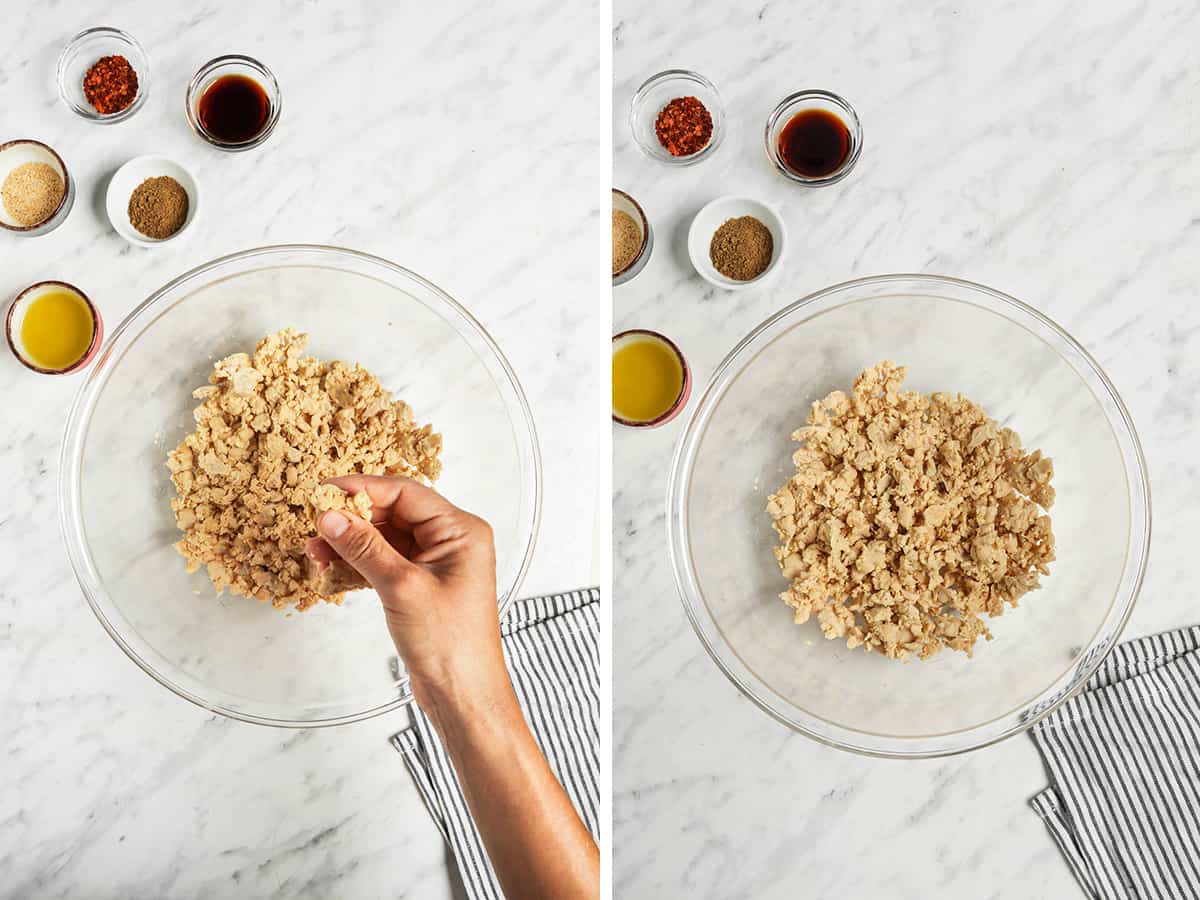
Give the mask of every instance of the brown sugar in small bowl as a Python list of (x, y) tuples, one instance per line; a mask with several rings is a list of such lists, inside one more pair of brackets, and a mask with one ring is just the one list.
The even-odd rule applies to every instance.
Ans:
[(39, 141), (28, 139), (20, 139), (0, 143), (0, 185), (13, 170), (26, 163), (43, 163), (50, 166), (62, 179), (64, 190), (62, 198), (52, 212), (42, 221), (28, 225), (23, 225), (11, 217), (0, 201), (0, 225), (4, 230), (20, 236), (38, 236), (54, 230), (65, 221), (71, 210), (75, 196), (75, 184), (61, 156), (51, 147)]
[[(10, 349), (18, 361), (27, 368), (40, 374), (63, 375), (79, 371), (87, 366), (97, 354), (102, 346), (104, 335), (103, 320), (97, 307), (85, 293), (73, 285), (62, 281), (50, 280), (36, 283), (23, 290), (10, 304), (5, 320), (5, 336)], [(24, 315), (30, 304), (39, 297), (57, 290), (62, 290), (73, 294), (82, 300), (89, 310), (93, 325), (92, 339), (83, 355), (69, 366), (59, 369), (46, 368), (35, 363), (28, 354), (21, 340), (20, 333)]]
[(612, 350), (614, 354), (622, 347), (631, 342), (642, 340), (652, 341), (668, 349), (678, 362), (682, 371), (682, 382), (677, 397), (664, 412), (653, 418), (645, 420), (629, 419), (617, 414), (614, 401), (612, 416), (614, 423), (631, 428), (655, 428), (666, 424), (676, 418), (686, 406), (689, 399), (692, 386), (692, 375), (687, 361), (679, 347), (671, 340), (661, 333), (645, 329), (631, 329), (615, 334), (612, 340)]
[(637, 253), (629, 263), (612, 275), (612, 285), (616, 286), (627, 282), (636, 276), (646, 265), (651, 255), (654, 244), (653, 230), (643, 209), (629, 194), (613, 187), (612, 192), (613, 212), (623, 212), (630, 216), (638, 227), (641, 234), (641, 243)]

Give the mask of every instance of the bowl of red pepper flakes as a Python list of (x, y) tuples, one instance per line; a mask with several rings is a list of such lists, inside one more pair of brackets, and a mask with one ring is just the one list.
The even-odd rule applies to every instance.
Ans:
[(145, 102), (150, 87), (150, 72), (147, 54), (134, 37), (119, 29), (108, 26), (91, 28), (79, 33), (64, 48), (59, 58), (57, 72), (59, 94), (65, 104), (83, 118), (98, 123), (109, 124), (125, 120), (137, 112)]
[(687, 70), (674, 69), (661, 72), (648, 79), (634, 94), (630, 108), (630, 126), (636, 143), (651, 158), (672, 166), (692, 165), (714, 154), (721, 142), (724, 132), (724, 107), (715, 85), (701, 74)]

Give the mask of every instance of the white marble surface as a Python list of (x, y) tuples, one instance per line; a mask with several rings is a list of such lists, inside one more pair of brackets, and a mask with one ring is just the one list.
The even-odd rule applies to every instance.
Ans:
[[(580, 98), (602, 96), (598, 9), (594, 3), (505, 5), (503, 10), (464, 4), (209, 2), (189, 7), (138, 0), (37, 3), (7, 3), (0, 47), (1, 140), (33, 136), (59, 149), (79, 182), (79, 197), (67, 224), (51, 235), (27, 241), (0, 234), (0, 299), (44, 277), (76, 282), (97, 301), (110, 328), (156, 287), (193, 266), (227, 252), (272, 243), (329, 242), (380, 254), (416, 270), (468, 305), (504, 349), (525, 387), (539, 427), (545, 470), (544, 527), (525, 593), (576, 587), (593, 579), (595, 485), (581, 474), (597, 471), (607, 381), (603, 352), (609, 317), (597, 289), (603, 277), (603, 124)], [(129, 662), (103, 632), (80, 595), (60, 544), (55, 496), (61, 429), (79, 378), (45, 378), (24, 371), (7, 352), (0, 354), (0, 477), (6, 486), (0, 516), (0, 897), (453, 896), (442, 844), (387, 737), (407, 721), (403, 713), (349, 727), (303, 732), (279, 731), (217, 719), (166, 692)], [(222, 154), (194, 138), (183, 117), (184, 86), (203, 61), (226, 52), (245, 52), (271, 65), (284, 90), (284, 116), (268, 144), (248, 154)], [(73, 115), (57, 98), (53, 70), (60, 47), (79, 29), (104, 23), (122, 27), (140, 39), (153, 61), (151, 96), (134, 119), (111, 127), (94, 126)], [(201, 217), (181, 242), (150, 250), (129, 247), (104, 220), (102, 199), (108, 176), (129, 157), (161, 152), (191, 166), (206, 192)]]
[[(1070, 2), (1020, 3), (692, 3), (681, 0), (639, 5), (618, 0), (614, 12), (614, 183), (640, 199), (657, 230), (656, 254), (638, 278), (614, 291), (614, 326), (656, 328), (674, 336), (689, 357), (701, 388), (724, 353), (767, 314), (815, 289), (856, 276), (912, 271), (962, 276), (1005, 290), (1047, 312), (1092, 351), (1121, 391), (1138, 426), (1150, 468), (1156, 513), (1151, 566), (1127, 635), (1139, 635), (1197, 621), (1189, 579), (1200, 516), (1200, 485), (1195, 476), (1200, 307), (1196, 293), (1200, 65), (1194, 4)], [(683, 422), (652, 433), (614, 432), (615, 885), (621, 898), (960, 897), (1064, 898), (1082, 896), (1027, 799), (1046, 782), (1033, 746), (1024, 736), (963, 758), (907, 763), (858, 758), (816, 745), (768, 719), (737, 692), (705, 654), (684, 617), (667, 563), (663, 509), (668, 459)], [(727, 192), (774, 200), (790, 227), (791, 251), (773, 285), (730, 294), (703, 283), (687, 264), (683, 237), (690, 217), (705, 202)], [(767, 115), (783, 95), (808, 86), (834, 90), (854, 103), (865, 125), (865, 149), (856, 171), (839, 186), (808, 192), (777, 177), (765, 157), (761, 136)], [(716, 157), (690, 169), (668, 171), (645, 157), (632, 141), (625, 118), (630, 96), (645, 77), (669, 67), (693, 68), (713, 79), (726, 100), (729, 131)]]

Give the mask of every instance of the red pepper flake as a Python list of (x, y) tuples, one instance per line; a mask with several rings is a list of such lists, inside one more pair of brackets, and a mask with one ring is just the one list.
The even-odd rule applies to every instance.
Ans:
[(83, 82), (83, 89), (86, 100), (101, 114), (107, 115), (119, 112), (125, 109), (134, 102), (138, 91), (138, 80), (136, 72), (125, 57), (118, 55), (101, 57), (85, 74)]
[(673, 156), (680, 157), (695, 154), (707, 146), (712, 136), (713, 126), (712, 116), (705, 106), (693, 95), (671, 100), (659, 113), (655, 125), (656, 134), (661, 145)]

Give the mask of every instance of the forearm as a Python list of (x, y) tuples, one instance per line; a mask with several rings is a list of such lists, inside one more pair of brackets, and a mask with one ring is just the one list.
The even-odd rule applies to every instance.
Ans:
[(470, 697), (430, 696), (423, 707), (443, 739), (494, 869), (509, 900), (572, 900), (599, 897), (599, 851), (532, 737), (505, 672), (500, 685)]

